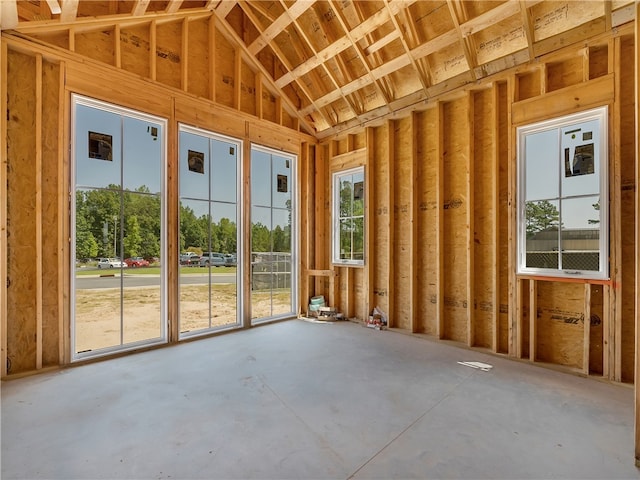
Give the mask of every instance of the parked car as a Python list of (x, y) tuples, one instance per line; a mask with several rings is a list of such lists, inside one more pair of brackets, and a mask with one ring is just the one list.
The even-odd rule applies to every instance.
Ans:
[(229, 254), (225, 255), (225, 265), (228, 266), (232, 267), (237, 266), (237, 258), (236, 254)]
[(220, 267), (225, 266), (225, 258), (222, 253), (212, 252), (204, 252), (200, 259), (200, 265), (205, 267), (212, 266)]
[(196, 266), (200, 265), (200, 256), (193, 252), (188, 252), (186, 253), (181, 255), (180, 258), (180, 264), (186, 266)]
[(132, 257), (124, 260), (128, 267), (134, 268), (143, 267), (147, 267), (150, 265), (149, 261), (148, 261), (141, 257)]
[(112, 269), (115, 268), (127, 268), (127, 264), (119, 259), (117, 258), (100, 258), (97, 265), (99, 269), (103, 269), (108, 268)]

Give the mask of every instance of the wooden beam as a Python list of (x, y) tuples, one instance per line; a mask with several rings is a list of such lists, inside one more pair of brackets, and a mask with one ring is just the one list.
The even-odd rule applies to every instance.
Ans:
[[(293, 22), (306, 11), (313, 6), (316, 0), (297, 0), (289, 7), (285, 6), (285, 11), (264, 30), (260, 34), (248, 47), (248, 51), (254, 56), (259, 52), (283, 31)], [(259, 27), (258, 23), (255, 27)]]
[(527, 42), (527, 48), (529, 56), (529, 60), (533, 60), (535, 56), (534, 48), (535, 38), (533, 22), (530, 15), (526, 2), (524, 0), (520, 0), (519, 4), (521, 12), (521, 19), (523, 31), (525, 35)]
[(169, 2), (164, 11), (168, 14), (173, 14), (177, 12), (181, 7), (183, 3), (183, 0), (169, 0)]
[(79, 0), (64, 0), (62, 5), (62, 9), (60, 18), (60, 22), (67, 23), (72, 22), (76, 20), (79, 3)]
[(283, 98), (286, 105), (287, 110), (292, 116), (297, 117), (306, 130), (313, 133), (315, 129), (304, 116), (299, 114), (298, 109), (288, 97), (282, 96), (282, 92), (275, 85), (272, 77), (262, 64), (249, 53), (245, 44), (235, 31), (224, 18), (220, 16), (218, 9), (214, 11), (218, 18), (218, 22), (223, 34), (247, 56), (247, 59), (255, 70), (253, 71), (261, 71), (265, 80), (268, 80), (269, 85), (273, 94), (278, 98)]
[(493, 110), (491, 118), (491, 150), (490, 168), (493, 173), (491, 177), (491, 184), (490, 188), (491, 194), (492, 213), (491, 217), (493, 226), (491, 233), (491, 240), (493, 247), (492, 252), (494, 268), (492, 272), (491, 286), (492, 290), (491, 298), (492, 308), (491, 307), (492, 325), (492, 352), (497, 353), (499, 349), (500, 281), (500, 224), (499, 204), (500, 172), (499, 166), (500, 152), (500, 144), (499, 140), (500, 136), (500, 100), (498, 84), (494, 83), (492, 87), (492, 100)]
[[(224, 19), (230, 12), (237, 3), (237, 1), (231, 0), (221, 0), (215, 8), (216, 15), (220, 18)], [(210, 4), (208, 4), (206, 8), (210, 8)]]
[(17, 8), (17, 0), (4, 0), (0, 2), (0, 31), (3, 30), (16, 28), (19, 24), (19, 20)]
[(315, 57), (311, 58), (287, 73), (276, 81), (276, 87), (281, 88), (292, 82), (343, 51), (352, 46), (352, 40), (357, 42), (363, 38), (376, 28), (382, 25), (388, 21), (390, 12), (396, 13), (401, 8), (407, 8), (417, 0), (411, 1), (394, 1), (391, 5), (391, 10), (384, 8), (380, 10), (349, 32), (351, 39), (345, 35), (319, 52)]
[(447, 0), (447, 3), (454, 26), (454, 30), (457, 34), (459, 43), (462, 47), (468, 67), (472, 74), (475, 81), (476, 77), (474, 70), (477, 64), (475, 49), (473, 48), (470, 37), (465, 37), (462, 32), (461, 23), (458, 16), (457, 5), (464, 11), (464, 5), (458, 0)]
[(131, 14), (134, 16), (140, 16), (144, 15), (147, 9), (150, 2), (150, 0), (135, 0), (134, 3)]
[(62, 11), (60, 5), (57, 0), (46, 0), (46, 4), (47, 4), (52, 15), (57, 15), (61, 14)]

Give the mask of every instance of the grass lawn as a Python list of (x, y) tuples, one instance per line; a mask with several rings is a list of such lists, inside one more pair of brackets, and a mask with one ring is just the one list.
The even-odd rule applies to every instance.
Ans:
[[(119, 269), (98, 269), (89, 267), (76, 269), (76, 276), (95, 275), (107, 273), (119, 273)], [(151, 266), (153, 267), (129, 268), (122, 269), (124, 272), (139, 275), (145, 274), (154, 275), (160, 275), (160, 267)], [(207, 267), (196, 267), (180, 266), (180, 274), (201, 274), (209, 272)], [(236, 273), (237, 267), (211, 267), (211, 273)]]

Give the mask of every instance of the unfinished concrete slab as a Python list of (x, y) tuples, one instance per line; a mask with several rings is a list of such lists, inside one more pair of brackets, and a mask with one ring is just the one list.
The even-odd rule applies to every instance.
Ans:
[[(633, 389), (389, 331), (375, 331), (350, 322), (316, 324), (295, 320), (180, 345), (10, 381), (2, 383), (2, 479), (85, 479), (238, 478), (269, 479), (338, 478), (639, 478), (633, 463)], [(461, 361), (486, 363), (493, 367), (487, 372), (457, 363)]]

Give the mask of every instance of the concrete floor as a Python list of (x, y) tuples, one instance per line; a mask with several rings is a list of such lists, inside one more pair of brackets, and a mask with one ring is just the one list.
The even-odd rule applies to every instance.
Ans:
[[(296, 320), (2, 383), (2, 479), (199, 479), (226, 479), (471, 478), (475, 479), (552, 478), (593, 479), (640, 478), (634, 464), (633, 437), (633, 389), (614, 385), (392, 332), (379, 332), (353, 323), (317, 324)], [(488, 373), (461, 365), (457, 361), (481, 361), (494, 366)]]

